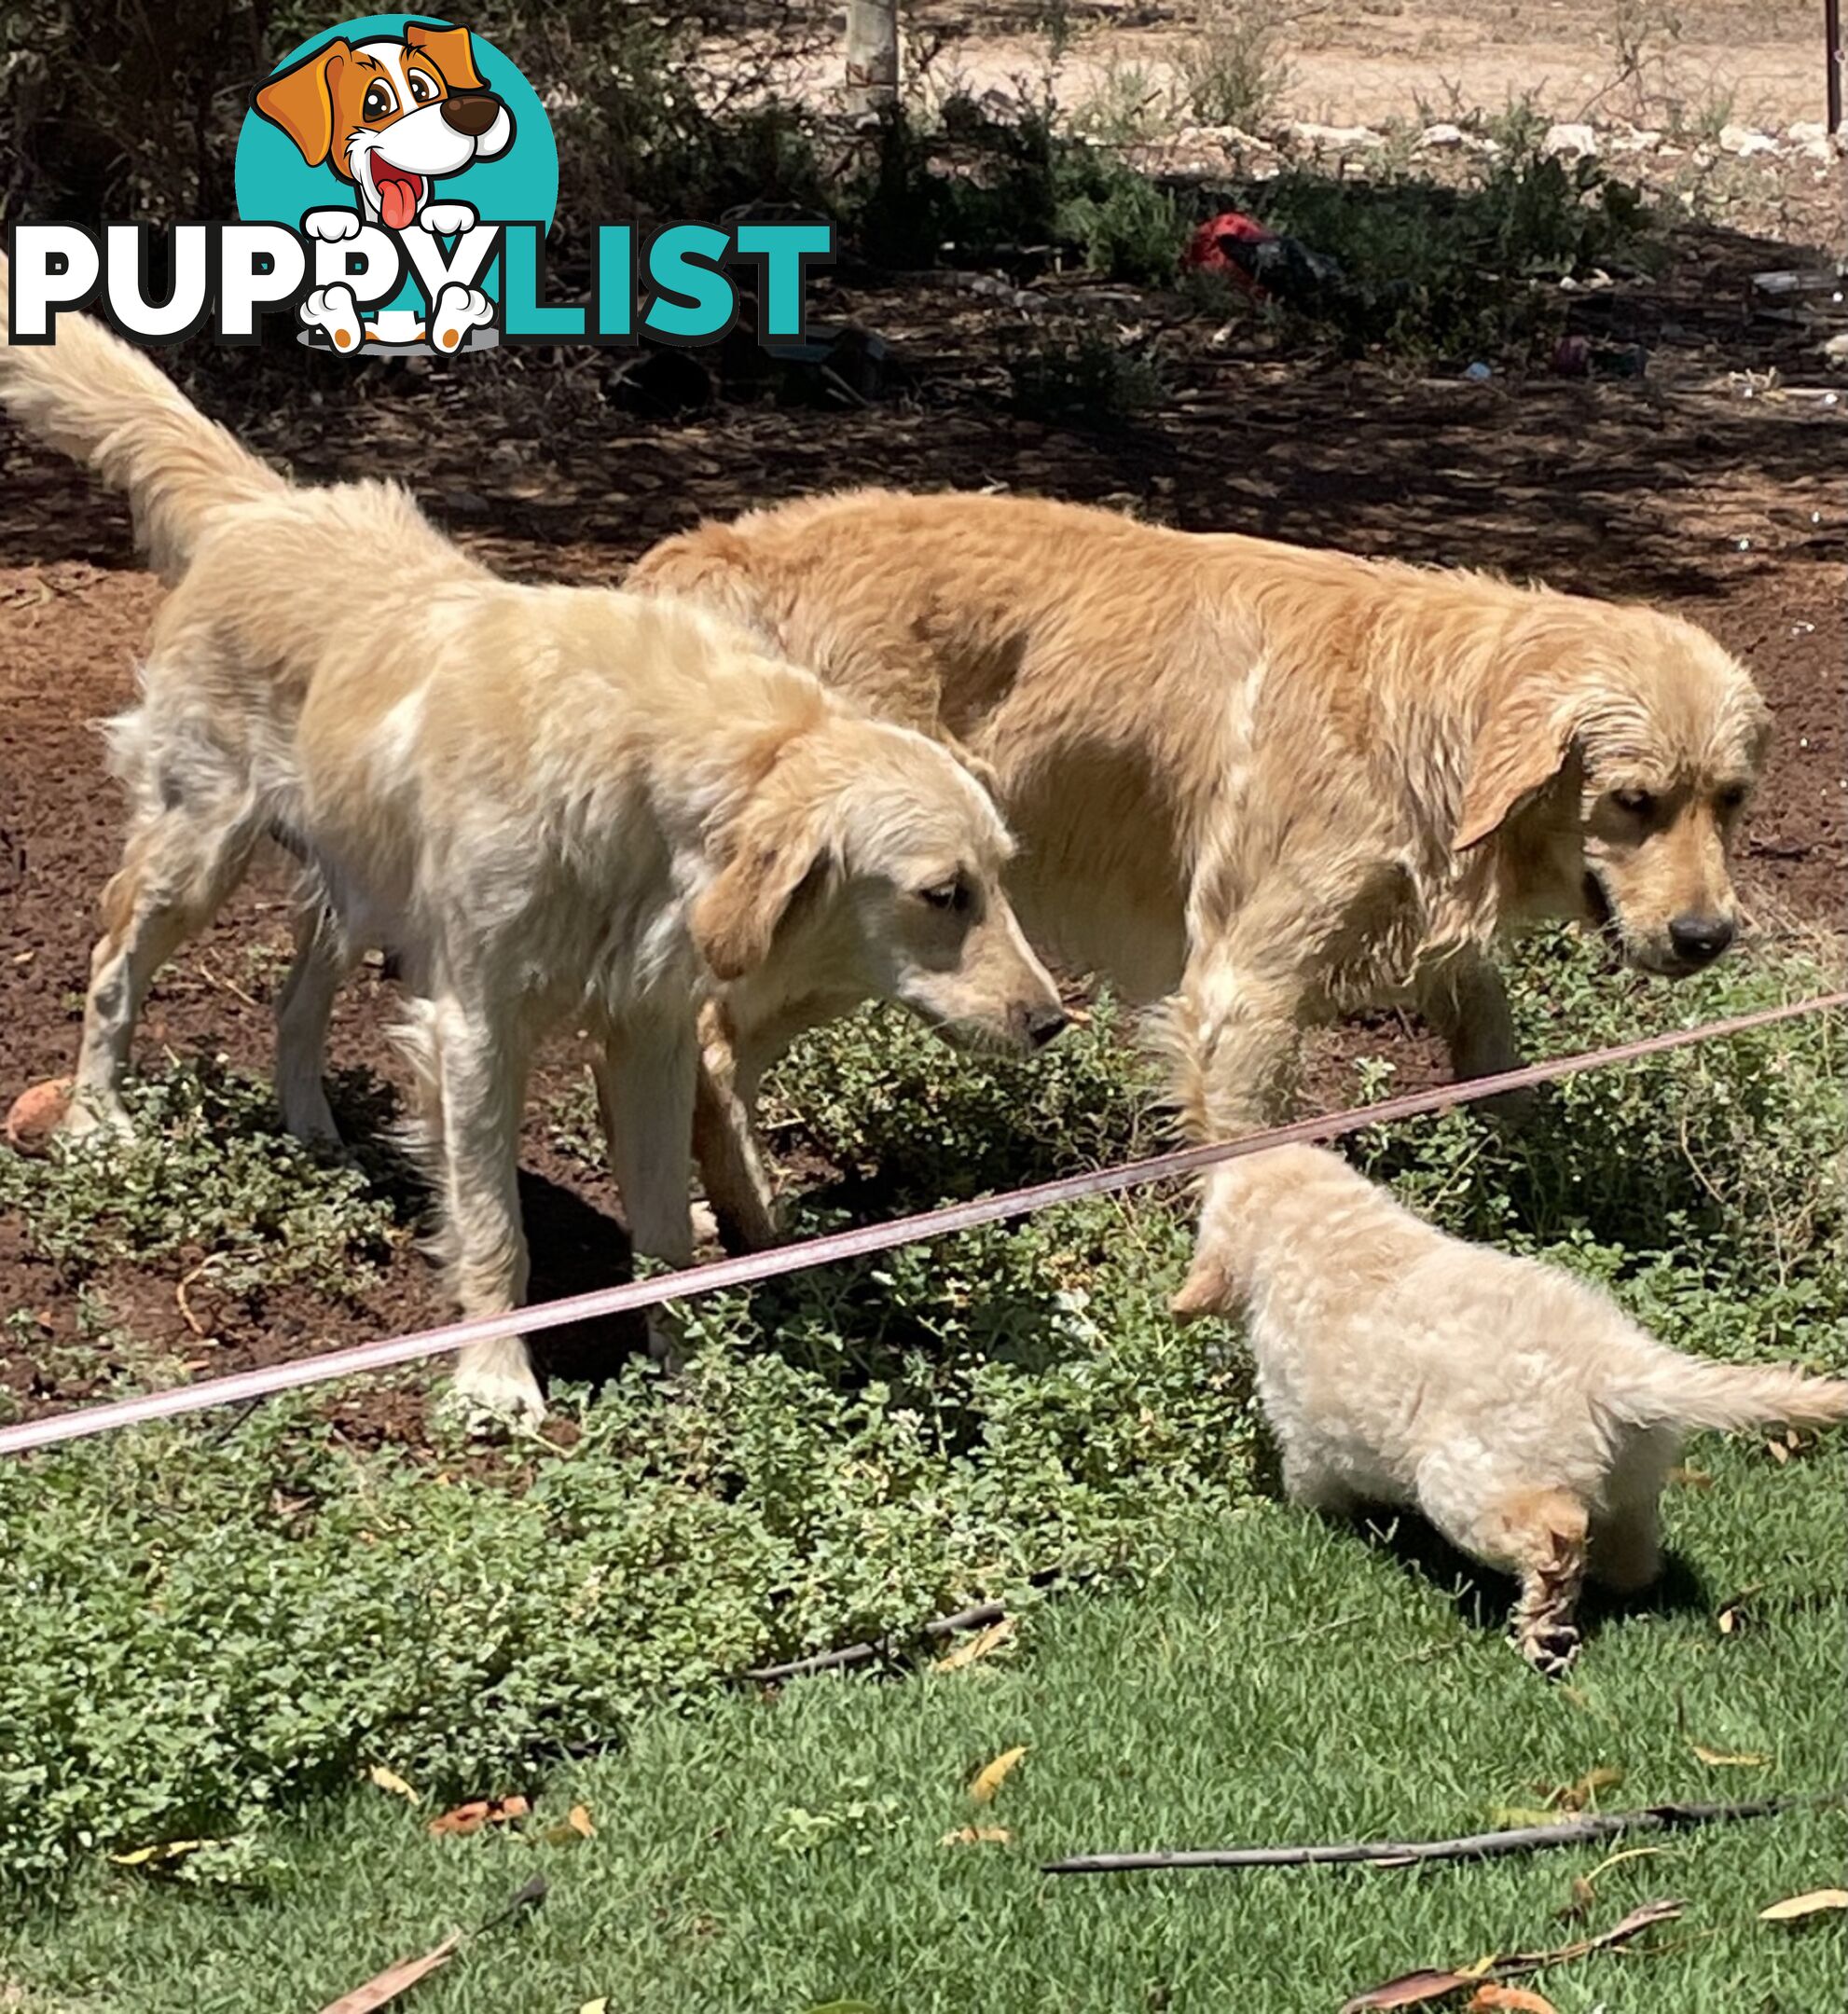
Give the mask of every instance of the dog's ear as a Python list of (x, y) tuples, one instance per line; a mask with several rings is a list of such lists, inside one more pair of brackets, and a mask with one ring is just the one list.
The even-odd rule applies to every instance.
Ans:
[(786, 818), (754, 821), (741, 837), (724, 869), (695, 900), (690, 919), (694, 942), (717, 980), (728, 984), (762, 965), (769, 955), (775, 934), (803, 884), (825, 863), (821, 835), (814, 819)]
[(1469, 850), (1492, 835), (1513, 812), (1559, 775), (1571, 751), (1575, 731), (1575, 715), (1565, 693), (1551, 680), (1516, 687), (1498, 696), (1479, 732), (1470, 757), (1461, 806), (1451, 846), (1456, 851)]
[(1185, 1323), (1205, 1316), (1231, 1313), (1237, 1302), (1233, 1286), (1220, 1261), (1204, 1248), (1204, 1243), (1197, 1250), (1185, 1281), (1168, 1304), (1175, 1318)]
[(456, 91), (481, 91), (487, 87), (475, 66), (471, 33), (466, 28), (444, 27), (417, 22), (407, 22), (403, 33), (409, 48), (428, 51), (446, 83)]
[(338, 37), (287, 71), (271, 78), (258, 89), (254, 101), (256, 111), (288, 134), (310, 167), (328, 161), (334, 136), (333, 79), (352, 54), (350, 43)]

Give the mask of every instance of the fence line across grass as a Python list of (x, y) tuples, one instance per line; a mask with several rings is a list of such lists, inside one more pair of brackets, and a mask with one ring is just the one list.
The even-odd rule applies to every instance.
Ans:
[(0, 1455), (16, 1455), (152, 1420), (257, 1400), (288, 1391), (447, 1355), (473, 1344), (545, 1331), (745, 1286), (1021, 1217), (1058, 1205), (1180, 1177), (1280, 1145), (1323, 1141), (1630, 1061), (1724, 1039), (1848, 1006), (1848, 989), (1593, 1050), (1294, 1122), (1226, 1141), (1187, 1147), (988, 1196), (564, 1298), (90, 1406), (75, 1408), (0, 1428)]

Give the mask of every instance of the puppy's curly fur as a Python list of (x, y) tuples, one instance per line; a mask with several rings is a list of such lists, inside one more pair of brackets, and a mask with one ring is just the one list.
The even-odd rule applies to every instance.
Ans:
[(1815, 1426), (1848, 1418), (1848, 1381), (1811, 1378), (1785, 1366), (1736, 1366), (1696, 1359), (1664, 1346), (1630, 1321), (1603, 1292), (1552, 1266), (1472, 1246), (1435, 1230), (1326, 1150), (1286, 1146), (1226, 1164), (1211, 1175), (1193, 1268), (1173, 1306), (1182, 1317), (1243, 1310), (1262, 1406), (1281, 1449), (1285, 1490), (1293, 1501), (1335, 1512), (1371, 1502), (1414, 1507), (1459, 1549), (1520, 1579), (1514, 1634), (1523, 1655), (1550, 1676), (1565, 1670), (1578, 1649), (1575, 1604), (1585, 1574), (1620, 1590), (1647, 1586), (1660, 1571), (1658, 1495), (1689, 1431), (1784, 1422)]

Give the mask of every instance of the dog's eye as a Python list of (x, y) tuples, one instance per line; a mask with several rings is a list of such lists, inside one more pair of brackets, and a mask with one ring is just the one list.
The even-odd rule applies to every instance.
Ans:
[(917, 891), (919, 900), (935, 908), (953, 914), (961, 914), (969, 909), (972, 898), (968, 884), (959, 877), (955, 880), (921, 889)]
[(421, 103), (430, 102), (437, 96), (436, 88), (431, 79), (421, 72), (413, 70), (408, 73), (408, 86), (411, 98)]
[(388, 117), (397, 109), (397, 101), (389, 85), (381, 81), (375, 81), (368, 88), (362, 102), (361, 117), (367, 120), (376, 120)]
[(1731, 785), (1718, 792), (1715, 800), (1717, 807), (1722, 815), (1730, 815), (1739, 811), (1745, 800), (1748, 792), (1745, 785)]
[(1656, 800), (1652, 793), (1638, 790), (1620, 790), (1612, 793), (1612, 800), (1620, 810), (1638, 819), (1648, 819), (1656, 810)]

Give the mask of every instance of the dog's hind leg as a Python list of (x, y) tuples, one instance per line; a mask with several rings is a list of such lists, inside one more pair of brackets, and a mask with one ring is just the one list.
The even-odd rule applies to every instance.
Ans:
[[(520, 1305), (528, 1285), (529, 1261), (517, 1192), (517, 1140), (528, 1070), (528, 1046), (520, 1030), (483, 1002), (448, 995), (429, 1003), (421, 1015), (423, 1039), (433, 1052), (422, 1067), (432, 1074), (441, 1149), (433, 1154), (440, 1188), (441, 1248), (448, 1262), (452, 1290), (464, 1317), (502, 1312)], [(524, 1339), (515, 1335), (466, 1346), (460, 1354), (455, 1377), (455, 1392), (473, 1416), (531, 1424), (544, 1416), (545, 1403)]]
[(119, 1089), (131, 1055), (135, 1024), (152, 978), (176, 948), (206, 925), (241, 879), (261, 833), (260, 823), (248, 798), (184, 804), (140, 820), (131, 837), (121, 868), (106, 887), (103, 903), (104, 931), (93, 949), (79, 1057), (64, 1131), (80, 1135), (102, 1125), (131, 1130)]
[[(613, 1166), (636, 1255), (680, 1268), (689, 1263), (693, 1254), (689, 1151), (699, 1056), (698, 1031), (692, 1018), (634, 1021), (613, 1029), (595, 1066), (600, 1109)], [(652, 1310), (648, 1325), (651, 1353), (671, 1368), (677, 1360), (679, 1345), (670, 1321)]]
[(1523, 1657), (1546, 1677), (1561, 1677), (1576, 1658), (1580, 1642), (1575, 1616), (1585, 1576), (1590, 1518), (1585, 1501), (1568, 1490), (1553, 1487), (1496, 1489), (1479, 1463), (1460, 1465), (1448, 1458), (1420, 1472), (1418, 1504), (1436, 1527), (1464, 1552), (1517, 1576), (1520, 1591), (1512, 1616), (1512, 1638)]
[(276, 1093), (287, 1130), (300, 1141), (338, 1147), (338, 1130), (325, 1095), (324, 1075), (327, 1033), (335, 997), (354, 962), (351, 945), (333, 913), (317, 899), (305, 900), (295, 912), (295, 956), (276, 1004)]

